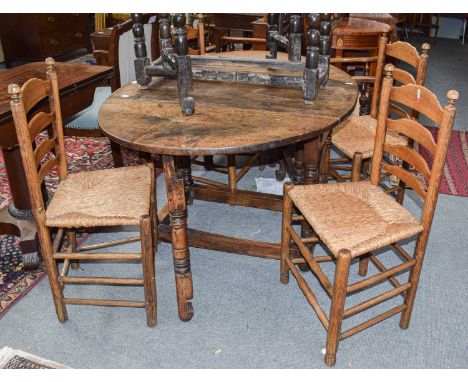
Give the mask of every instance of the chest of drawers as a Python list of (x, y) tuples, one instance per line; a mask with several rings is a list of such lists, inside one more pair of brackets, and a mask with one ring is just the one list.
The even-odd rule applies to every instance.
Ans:
[(0, 36), (4, 52), (6, 66), (10, 67), (33, 61), (40, 61), (50, 56), (55, 57), (82, 48), (90, 49), (91, 47), (88, 24), (88, 15), (75, 13), (61, 14), (0, 14)]

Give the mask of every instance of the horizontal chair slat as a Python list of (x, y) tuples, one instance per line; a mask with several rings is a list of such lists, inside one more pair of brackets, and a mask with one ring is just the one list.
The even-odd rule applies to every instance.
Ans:
[[(370, 255), (372, 256), (369, 256), (370, 261), (376, 266), (378, 270), (382, 272), (387, 271), (387, 268), (377, 259), (375, 255)], [(401, 285), (395, 277), (389, 276), (387, 278), (390, 283), (396, 288), (399, 288)]]
[(368, 328), (392, 316), (401, 312), (406, 309), (407, 305), (403, 304), (387, 311), (382, 314), (371, 319), (344, 332), (340, 336), (340, 340), (343, 340)]
[(289, 258), (285, 258), (289, 268), (295, 277), (298, 284), (300, 288), (303, 292), (307, 300), (310, 304), (316, 313), (319, 319), (323, 325), (326, 330), (328, 330), (329, 322), (328, 318), (323, 310), (320, 306), (315, 296), (309, 287), (304, 279), (300, 274), (293, 262)]
[(72, 260), (141, 260), (142, 256), (138, 253), (85, 253), (69, 252), (65, 253), (61, 252), (59, 253), (54, 253), (52, 258), (59, 260), (69, 259)]
[(123, 300), (114, 300), (92, 299), (70, 298), (64, 298), (63, 303), (73, 305), (87, 305), (100, 306), (121, 307), (145, 308), (145, 302)]
[(349, 285), (347, 289), (347, 293), (350, 293), (371, 285), (377, 283), (382, 280), (407, 269), (411, 267), (416, 263), (412, 260), (391, 268), (376, 275), (370, 277), (358, 282)]
[(136, 237), (134, 237), (114, 240), (101, 243), (99, 243), (83, 246), (77, 249), (78, 252), (88, 251), (98, 249), (104, 248), (112, 246), (124, 244), (133, 242), (140, 241), (140, 236)]
[(129, 278), (122, 278), (100, 277), (59, 277), (58, 280), (59, 282), (75, 284), (89, 284), (112, 285), (122, 285), (135, 286), (139, 286), (143, 285), (144, 281), (143, 279)]
[(287, 226), (287, 229), (293, 240), (298, 247), (302, 255), (312, 270), (316, 275), (323, 286), (331, 297), (332, 291), (332, 285), (328, 278), (323, 272), (318, 264), (310, 253), (309, 249), (305, 245), (301, 240), (301, 239), (294, 230), (291, 226)]
[(411, 283), (406, 283), (397, 288), (391, 290), (385, 293), (379, 295), (373, 298), (367, 300), (359, 304), (345, 310), (344, 313), (344, 318), (347, 318), (370, 308), (378, 304), (396, 296), (405, 291), (411, 287)]

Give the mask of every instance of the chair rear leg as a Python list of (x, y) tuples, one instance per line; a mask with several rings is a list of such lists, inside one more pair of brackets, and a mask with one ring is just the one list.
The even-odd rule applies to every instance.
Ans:
[(157, 323), (157, 315), (156, 292), (155, 280), (154, 261), (153, 231), (153, 227), (149, 216), (143, 216), (140, 220), (140, 228), (141, 242), (142, 258), (143, 274), (144, 284), (145, 304), (147, 319), (147, 325), (151, 327), (155, 326)]
[[(69, 246), (70, 247), (72, 252), (76, 252), (77, 246), (76, 233), (75, 231), (70, 229), (66, 233)], [(75, 260), (71, 262), (71, 268), (74, 270), (78, 270), (80, 267), (79, 260)]]
[(325, 141), (325, 143), (322, 150), (322, 156), (320, 162), (320, 171), (321, 177), (320, 182), (323, 183), (328, 183), (328, 181), (330, 174), (330, 159), (331, 137), (331, 133), (329, 133)]
[(123, 161), (122, 157), (121, 148), (119, 144), (110, 140), (111, 151), (114, 163), (114, 167), (123, 167)]
[(356, 182), (360, 181), (361, 177), (363, 158), (362, 153), (358, 152), (356, 152), (353, 157), (352, 169), (351, 174), (351, 180), (352, 182)]
[(410, 272), (409, 279), (410, 284), (411, 282), (411, 288), (407, 290), (405, 298), (405, 303), (407, 307), (402, 313), (400, 321), (400, 329), (407, 329), (409, 325), (412, 313), (413, 308), (418, 285), (424, 257), (425, 253), (425, 250), (428, 238), (428, 234), (427, 231), (423, 231), (418, 238), (415, 249), (415, 255), (414, 257), (416, 261)]
[(338, 254), (335, 275), (329, 323), (327, 334), (325, 362), (327, 366), (333, 366), (336, 362), (336, 355), (338, 347), (345, 303), (351, 257), (351, 254), (349, 250), (341, 250)]
[(237, 187), (237, 177), (236, 166), (235, 155), (229, 155), (227, 156), (228, 162), (228, 185), (229, 189), (231, 192), (236, 191)]
[(288, 182), (284, 184), (283, 191), (284, 189), (283, 198), (283, 205), (282, 228), (281, 246), (280, 269), (280, 280), (283, 284), (287, 284), (289, 281), (289, 268), (286, 262), (286, 258), (290, 257), (291, 243), (291, 236), (286, 227), (291, 226), (293, 205), (292, 201), (288, 195), (289, 191), (294, 187), (292, 183)]

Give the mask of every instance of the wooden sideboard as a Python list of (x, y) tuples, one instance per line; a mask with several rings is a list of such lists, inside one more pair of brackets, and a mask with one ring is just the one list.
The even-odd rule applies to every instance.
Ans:
[(41, 61), (50, 56), (55, 57), (83, 48), (91, 52), (91, 46), (87, 14), (72, 13), (56, 14), (51, 13), (37, 14), (0, 14), (0, 36), (2, 43), (5, 59), (6, 67), (16, 66), (28, 62)]

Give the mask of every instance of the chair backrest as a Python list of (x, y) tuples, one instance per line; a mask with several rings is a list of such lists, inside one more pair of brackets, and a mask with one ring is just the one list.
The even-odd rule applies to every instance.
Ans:
[[(431, 46), (425, 42), (422, 46), (422, 52), (420, 55), (416, 48), (407, 42), (398, 41), (393, 43), (385, 44), (384, 55), (384, 62), (388, 63), (389, 59), (392, 59), (404, 62), (413, 68), (416, 74), (416, 78), (409, 72), (400, 67), (395, 67), (393, 74), (393, 79), (402, 85), (411, 84), (424, 85), (426, 77), (427, 71), (428, 54)], [(375, 118), (377, 117), (378, 105), (378, 95), (381, 91), (377, 91), (372, 99), (371, 110), (371, 115)], [(389, 109), (401, 117), (410, 116), (407, 112), (393, 103)], [(414, 109), (410, 115), (417, 120), (418, 113)], [(379, 78), (381, 81), (383, 70), (383, 64), (380, 69)], [(380, 90), (381, 83), (380, 83), (375, 87)], [(381, 39), (387, 41), (386, 36), (382, 36)]]
[[(421, 217), (421, 223), (428, 231), (431, 226), (449, 143), (456, 112), (455, 103), (458, 98), (458, 92), (452, 89), (447, 93), (448, 103), (443, 109), (436, 96), (429, 90), (421, 85), (411, 84), (395, 87), (393, 85), (393, 74), (395, 69), (392, 64), (386, 64), (385, 69), (385, 75), (382, 85), (374, 148), (370, 181), (377, 186), (380, 181), (381, 169), (389, 172), (410, 187), (423, 199), (424, 205)], [(411, 118), (389, 119), (388, 114), (390, 101), (395, 101), (424, 115), (440, 127), (436, 143), (430, 131), (417, 121)], [(426, 160), (415, 150), (410, 146), (403, 147), (384, 143), (388, 129), (397, 133), (402, 134), (426, 148), (433, 157), (432, 169), (430, 168)], [(406, 168), (386, 163), (382, 160), (384, 153), (392, 154), (410, 165), (424, 177), (426, 185)]]
[[(188, 50), (188, 54), (193, 55), (203, 55), (206, 53), (205, 40), (205, 33), (204, 18), (203, 14), (197, 14), (196, 18), (197, 20), (197, 29), (191, 25), (187, 24), (185, 27), (187, 34), (187, 40), (189, 44)], [(190, 45), (195, 39), (197, 43), (197, 48), (192, 48)]]
[[(66, 159), (64, 148), (63, 129), (57, 78), (54, 68), (55, 60), (48, 57), (45, 61), (47, 67), (46, 80), (34, 78), (30, 79), (21, 87), (16, 84), (9, 85), (8, 90), (11, 97), (10, 104), (21, 154), (22, 159), (32, 203), (33, 213), (45, 208), (41, 190), (41, 185), (49, 171), (58, 166), (59, 180), (64, 180), (68, 175)], [(52, 134), (36, 147), (34, 142), (37, 135), (50, 127), (52, 125)], [(50, 106), (49, 112), (39, 111), (30, 116), (36, 106), (42, 102), (47, 97)], [(50, 155), (49, 159), (44, 160)]]

